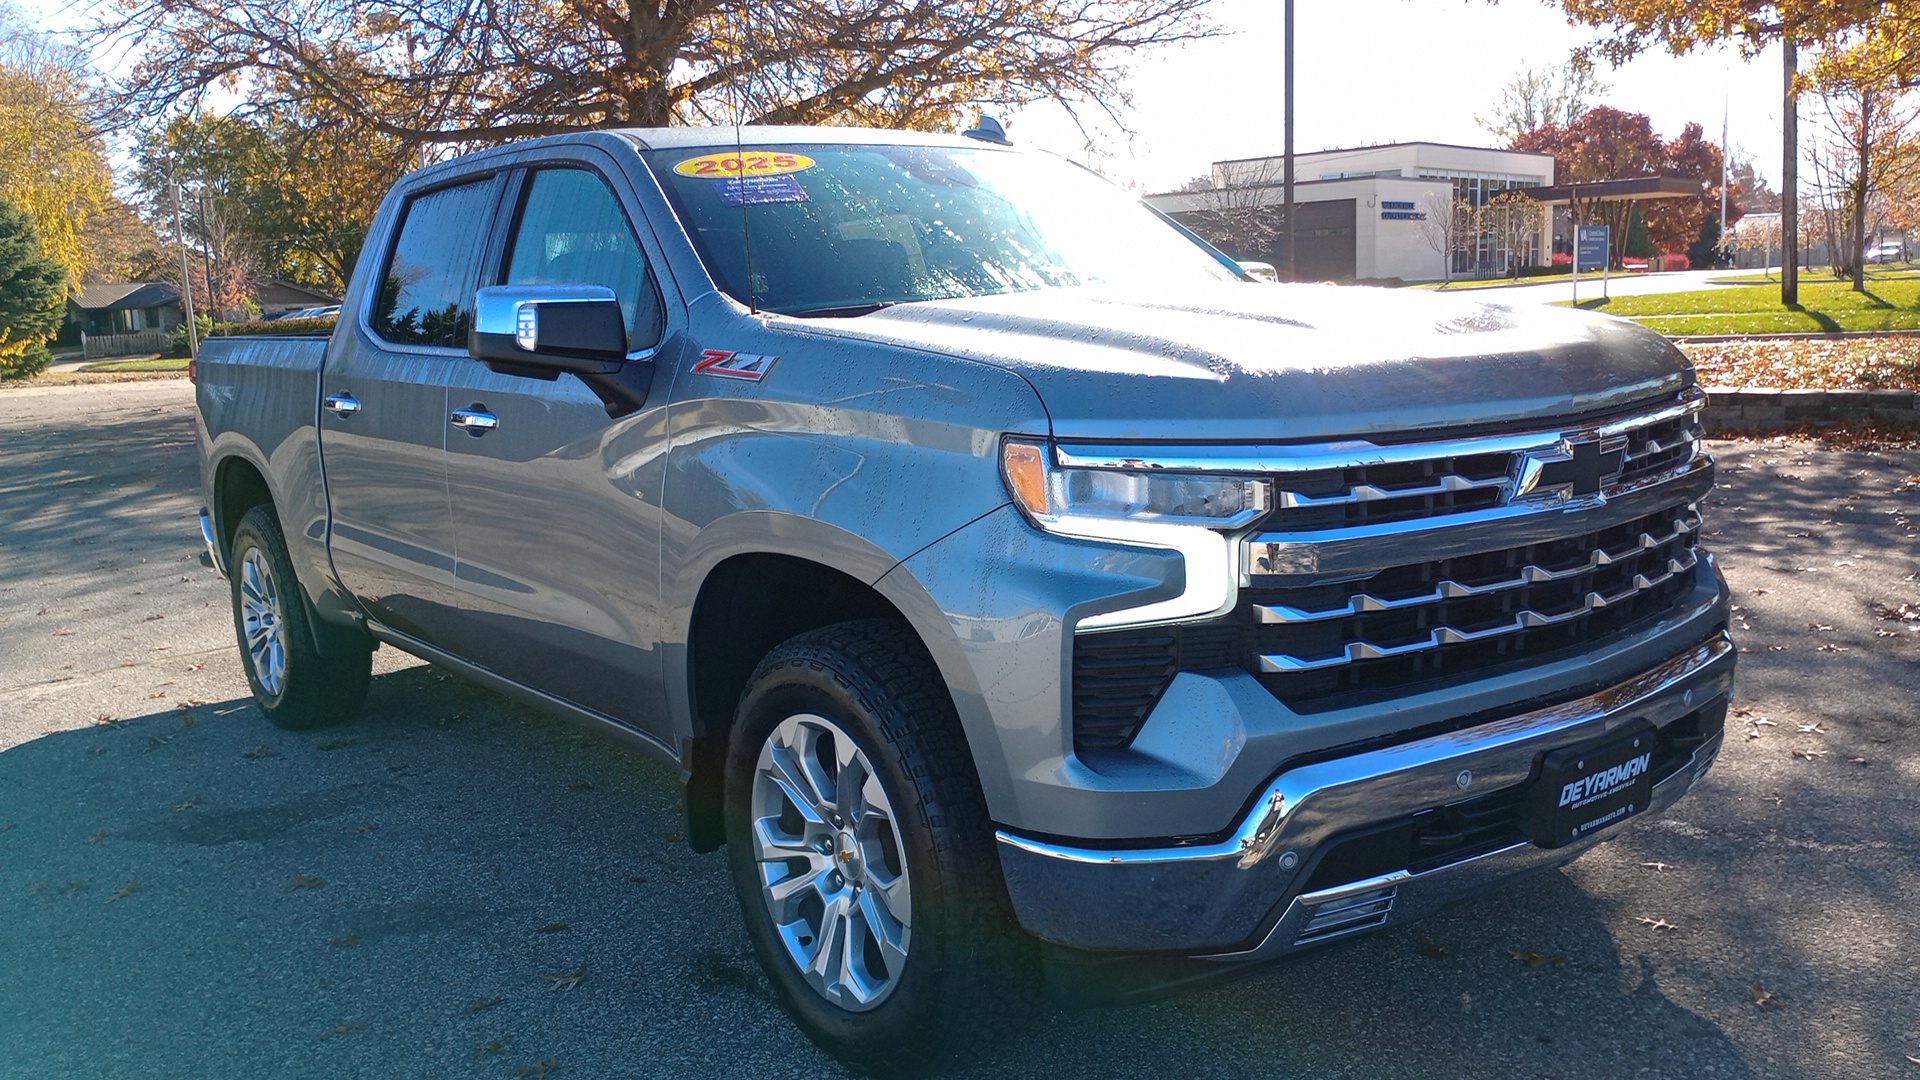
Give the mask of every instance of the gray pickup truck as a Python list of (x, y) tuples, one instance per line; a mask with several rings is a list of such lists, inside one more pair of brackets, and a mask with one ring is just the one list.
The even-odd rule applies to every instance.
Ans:
[(810, 1037), (862, 1068), (885, 1069), (964, 1052), (1021, 1018), (1044, 985), (1164, 989), (1397, 923), (1526, 869), (1563, 864), (1631, 818), (1665, 809), (1701, 779), (1719, 749), (1734, 664), (1725, 585), (1698, 540), (1713, 469), (1695, 419), (1702, 400), (1684, 356), (1653, 332), (1581, 312), (1513, 309), (1430, 293), (1259, 283), (1077, 165), (965, 137), (833, 129), (751, 128), (587, 131), (490, 149), (411, 172), (379, 210), (331, 338), (212, 338), (196, 362), (207, 543), (231, 588), (245, 674), (269, 720), (299, 728), (351, 715), (367, 689), (371, 651), (384, 642), (541, 707), (635, 739), (681, 766), (691, 844), (728, 851), (747, 931), (783, 1003)]

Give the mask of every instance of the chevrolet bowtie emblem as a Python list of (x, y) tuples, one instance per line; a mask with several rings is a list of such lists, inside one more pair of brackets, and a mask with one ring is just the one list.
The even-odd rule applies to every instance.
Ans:
[(1625, 442), (1622, 438), (1605, 445), (1599, 439), (1563, 439), (1555, 447), (1526, 451), (1520, 455), (1514, 469), (1510, 503), (1535, 502), (1593, 501), (1600, 499), (1603, 479), (1622, 470), (1625, 459)]

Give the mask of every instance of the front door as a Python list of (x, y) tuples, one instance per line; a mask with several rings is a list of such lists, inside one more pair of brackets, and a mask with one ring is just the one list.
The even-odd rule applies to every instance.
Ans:
[[(508, 678), (665, 736), (658, 637), (660, 498), (666, 441), (664, 391), (654, 391), (641, 409), (615, 421), (599, 398), (574, 375), (548, 380), (495, 373), (470, 359), (450, 386), (449, 410), (486, 418), (484, 426), (448, 425), (446, 461), (457, 555), (456, 582), (464, 617), (460, 654)], [(648, 364), (667, 327), (661, 294), (629, 214), (598, 162), (556, 161), (525, 173), (495, 284), (599, 284), (614, 289), (628, 321), (630, 364)]]
[(446, 488), (447, 386), (466, 359), (465, 340), (485, 231), (474, 224), (492, 220), (500, 189), (499, 179), (491, 177), (410, 197), (403, 209), (398, 233), (364, 313), (345, 310), (322, 374), (320, 432), (332, 526), (329, 544), (336, 574), (376, 619), (394, 629), (436, 644), (450, 631), (458, 613), (453, 591), (454, 539)]

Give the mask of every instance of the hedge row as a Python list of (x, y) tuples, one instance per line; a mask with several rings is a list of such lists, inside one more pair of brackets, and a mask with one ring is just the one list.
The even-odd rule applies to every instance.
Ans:
[(216, 324), (208, 336), (254, 336), (331, 334), (337, 321), (335, 315), (322, 317), (290, 318), (274, 320), (258, 320)]

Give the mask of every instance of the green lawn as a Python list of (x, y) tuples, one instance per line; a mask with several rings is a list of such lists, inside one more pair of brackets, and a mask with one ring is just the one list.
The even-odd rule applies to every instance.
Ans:
[(84, 365), (79, 370), (86, 372), (161, 372), (186, 370), (189, 360), (184, 357), (139, 357), (129, 359), (100, 361)]
[(1920, 329), (1920, 277), (1870, 280), (1867, 293), (1854, 293), (1846, 282), (1801, 280), (1799, 305), (1792, 309), (1781, 305), (1778, 284), (1719, 286), (1705, 290), (1623, 297), (1585, 302), (1580, 306), (1632, 319), (1669, 335), (1683, 335)]

